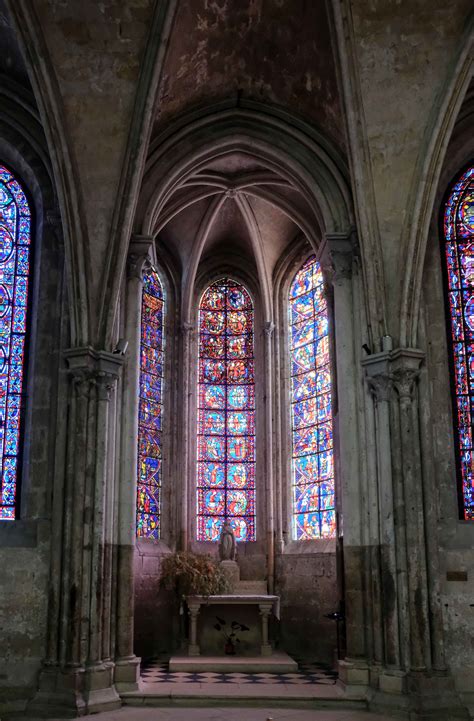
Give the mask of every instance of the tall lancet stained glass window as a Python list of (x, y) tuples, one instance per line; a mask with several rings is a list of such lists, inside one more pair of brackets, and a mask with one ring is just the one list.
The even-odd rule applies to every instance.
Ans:
[(22, 188), (9, 170), (0, 165), (0, 441), (2, 469), (1, 477), (0, 520), (16, 520), (18, 507), (18, 493), (20, 438), (24, 407), (25, 387), (25, 373), (24, 362), (27, 336), (31, 230), (31, 212)]
[(208, 287), (202, 297), (199, 312), (199, 369), (197, 464), (197, 539), (205, 541), (218, 541), (225, 519), (231, 524), (237, 541), (255, 541), (255, 403), (254, 380), (253, 305), (249, 294), (243, 286), (228, 278), (222, 278)]
[(333, 430), (328, 319), (328, 312), (321, 269), (313, 255), (304, 264), (296, 275), (290, 287), (289, 302), (292, 445), (293, 540), (304, 540), (334, 537), (336, 532), (334, 474)]
[(164, 341), (164, 295), (162, 285), (156, 271), (145, 276), (143, 287), (142, 302), (139, 397), (138, 459), (137, 510), (137, 536), (141, 537), (159, 539), (161, 531), (162, 447)]
[(474, 417), (474, 166), (471, 166), (454, 185), (445, 207), (444, 218), (444, 247), (446, 264), (447, 292), (450, 316), (451, 355), (453, 370), (453, 384), (455, 400), (455, 431), (462, 519), (474, 520), (473, 430), (472, 425)]

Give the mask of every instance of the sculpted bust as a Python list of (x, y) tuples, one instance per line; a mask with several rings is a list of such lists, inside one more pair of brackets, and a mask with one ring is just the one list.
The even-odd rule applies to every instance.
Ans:
[(221, 533), (219, 544), (219, 556), (221, 561), (231, 560), (235, 562), (236, 550), (236, 543), (234, 533), (229, 522), (225, 520)]

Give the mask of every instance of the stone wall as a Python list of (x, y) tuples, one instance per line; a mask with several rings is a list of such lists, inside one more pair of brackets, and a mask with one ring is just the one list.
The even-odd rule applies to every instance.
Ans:
[(45, 654), (49, 566), (49, 533), (48, 524), (32, 522), (10, 534), (10, 539), (5, 538), (6, 534), (2, 533), (2, 546), (0, 550), (1, 583), (0, 598), (0, 631), (1, 641), (0, 664), (0, 706), (5, 710), (17, 710), (22, 708), (26, 699), (32, 695), (37, 685), (37, 674)]
[(160, 544), (143, 540), (137, 544), (134, 564), (135, 578), (135, 652), (137, 656), (145, 658), (162, 654), (169, 654), (179, 646), (182, 629), (183, 617), (179, 613), (179, 607), (173, 592), (168, 592), (160, 586), (160, 571), (161, 561), (167, 551), (163, 550)]
[(336, 553), (300, 553), (280, 556), (277, 562), (277, 593), (281, 595), (281, 620), (274, 632), (279, 635), (279, 646), (295, 657), (332, 664), (335, 658), (336, 640), (335, 622), (325, 619), (324, 615), (338, 609), (338, 591), (336, 573)]

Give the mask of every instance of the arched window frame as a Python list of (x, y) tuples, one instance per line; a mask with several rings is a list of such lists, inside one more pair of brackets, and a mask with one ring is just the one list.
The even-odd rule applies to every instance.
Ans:
[[(2, 449), (2, 462), (0, 494), (0, 521), (12, 522), (19, 519), (22, 499), (25, 441), (28, 405), (29, 378), (29, 361), (31, 346), (32, 309), (34, 292), (35, 259), (34, 254), (34, 229), (35, 225), (34, 206), (29, 197), (28, 191), (19, 175), (4, 162), (0, 162), (1, 170), (5, 172), (12, 178), (6, 182), (16, 184), (18, 197), (23, 199), (28, 212), (20, 215), (24, 218), (28, 218), (28, 228), (19, 226), (19, 232), (14, 245), (23, 245), (29, 249), (22, 263), (27, 263), (26, 284), (26, 302), (22, 307), (24, 313), (23, 334), (21, 372), (21, 383), (19, 393), (14, 394), (20, 397), (16, 437), (17, 449), (14, 466), (14, 504), (8, 505), (3, 503), (4, 483), (4, 463), (7, 456)], [(15, 292), (19, 274), (15, 270)], [(18, 238), (25, 240), (27, 236), (28, 242), (18, 243)], [(11, 376), (11, 367), (8, 376), (10, 386)], [(10, 393), (5, 403), (9, 404)], [(17, 267), (17, 259), (14, 266)]]
[[(255, 361), (255, 304), (250, 292), (244, 283), (237, 281), (228, 275), (224, 275), (208, 284), (201, 295), (198, 308), (198, 353), (197, 440), (196, 477), (197, 485), (196, 504), (197, 528), (197, 540), (202, 542), (209, 539), (200, 538), (199, 518), (206, 515), (202, 513), (204, 501), (199, 500), (203, 492), (200, 484), (199, 471), (203, 461), (200, 455), (200, 446), (202, 441), (208, 434), (203, 433), (202, 423), (206, 413), (213, 413), (212, 409), (202, 407), (201, 398), (201, 390), (206, 387), (202, 379), (202, 365), (207, 361), (207, 356), (203, 352), (202, 343), (206, 336), (201, 333), (201, 317), (206, 311), (205, 305), (207, 295), (211, 289), (222, 281), (225, 287), (231, 287), (234, 282), (237, 289), (241, 288), (244, 295), (244, 300), (247, 305), (242, 308), (241, 312), (251, 321), (250, 330), (245, 333), (250, 343), (247, 352), (251, 351), (248, 362), (251, 373), (247, 383), (249, 394), (247, 400), (248, 405), (243, 411), (250, 423), (244, 435), (253, 447), (253, 459), (244, 464), (244, 468), (248, 464), (250, 487), (243, 490), (250, 504), (249, 511), (241, 515), (251, 523), (247, 527), (248, 537), (245, 542), (255, 542), (257, 538), (256, 473), (256, 437), (255, 420), (256, 416)], [(223, 433), (226, 449), (225, 458), (222, 463), (225, 469), (229, 464), (230, 455), (227, 450), (227, 445), (234, 439), (225, 426)], [(222, 410), (226, 424), (231, 413), (240, 413), (239, 409), (233, 412), (226, 391)], [(228, 494), (233, 492), (225, 475), (224, 484), (217, 492), (224, 492), (224, 503), (226, 505)], [(234, 312), (225, 305), (223, 309), (225, 320), (225, 332), (224, 339), (227, 341), (228, 315)], [(226, 376), (228, 371), (227, 362), (232, 363), (232, 358), (227, 358), (227, 342), (223, 345), (225, 356), (223, 360), (226, 365)], [(236, 388), (240, 385), (233, 386), (226, 378), (223, 383), (215, 383), (229, 389)], [(239, 514), (228, 517), (237, 519)], [(233, 333), (230, 337), (240, 335)], [(225, 508), (223, 516), (227, 517)], [(219, 513), (216, 518), (223, 517)]]
[(294, 244), (291, 252), (283, 255), (274, 272), (274, 298), (276, 333), (275, 399), (276, 417), (278, 421), (275, 425), (275, 439), (276, 457), (275, 468), (280, 499), (277, 514), (277, 534), (281, 537), (284, 553), (333, 552), (336, 547), (336, 537), (304, 540), (294, 540), (292, 534), (293, 512), (292, 485), (292, 424), (289, 409), (291, 402), (291, 380), (290, 331), (288, 321), (288, 300), (290, 287), (297, 272), (312, 255), (321, 264), (326, 294), (329, 330), (329, 345), (332, 387), (332, 405), (335, 464), (335, 486), (336, 512), (340, 496), (338, 468), (337, 386), (334, 323), (334, 303), (332, 285), (326, 271), (332, 265), (327, 261), (327, 251), (323, 242), (316, 251), (302, 235)]
[[(456, 288), (462, 288), (457, 274), (461, 257), (458, 245), (462, 242), (474, 242), (474, 231), (464, 236), (457, 230), (459, 202), (468, 187), (474, 188), (474, 159), (450, 182), (442, 205), (440, 217), (440, 229), (442, 264), (444, 280), (444, 297), (446, 313), (446, 326), (448, 350), (453, 421), (458, 507), (460, 521), (474, 521), (474, 489), (471, 493), (471, 500), (467, 501), (465, 495), (469, 481), (468, 472), (463, 465), (463, 456), (470, 453), (471, 483), (474, 476), (472, 468), (473, 456), (473, 448), (472, 419), (474, 407), (474, 381), (469, 384), (469, 360), (467, 354), (467, 348), (469, 341), (466, 337), (467, 325), (464, 319), (464, 300), (462, 300), (461, 323), (458, 331), (453, 331), (453, 320), (455, 312), (455, 300)], [(458, 393), (456, 363), (455, 355), (465, 356), (466, 393)], [(461, 396), (470, 397), (470, 409), (465, 409), (460, 413)], [(471, 342), (474, 342), (474, 332), (470, 331)], [(452, 273), (447, 265), (451, 263)]]
[[(166, 305), (163, 320), (163, 334), (165, 346), (163, 374), (163, 410), (164, 416), (162, 426), (162, 476), (161, 499), (161, 531), (159, 540), (136, 535), (136, 543), (151, 552), (150, 544), (155, 545), (158, 549), (174, 547), (178, 539), (180, 526), (179, 516), (180, 500), (177, 496), (176, 489), (172, 487), (171, 479), (179, 477), (179, 459), (175, 451), (179, 443), (174, 422), (169, 423), (169, 419), (176, 419), (178, 412), (177, 388), (179, 384), (176, 371), (176, 360), (178, 351), (177, 328), (177, 317), (179, 313), (177, 288), (179, 284), (178, 276), (171, 258), (168, 257), (164, 249), (160, 248), (159, 259), (153, 258), (153, 268), (160, 280)], [(140, 340), (141, 338), (141, 323), (142, 293), (140, 293)], [(140, 371), (140, 353), (137, 360), (139, 373)], [(138, 481), (138, 467), (136, 473)]]
[[(198, 552), (213, 552), (215, 542), (197, 541), (197, 492), (197, 420), (198, 406), (197, 402), (198, 382), (199, 347), (198, 321), (200, 300), (207, 287), (220, 278), (225, 276), (245, 286), (252, 299), (254, 307), (254, 343), (255, 377), (257, 387), (261, 386), (261, 392), (256, 392), (255, 429), (257, 439), (265, 437), (264, 404), (264, 345), (263, 334), (264, 320), (263, 303), (258, 278), (252, 265), (239, 258), (224, 254), (211, 259), (207, 259), (202, 263), (193, 286), (191, 320), (193, 329), (189, 353), (190, 365), (189, 386), (190, 392), (187, 429), (189, 439), (187, 449), (187, 487), (189, 511), (186, 527), (189, 537), (191, 547)], [(266, 552), (267, 507), (265, 490), (266, 456), (265, 444), (256, 440), (256, 541), (240, 543), (239, 547), (247, 554), (258, 554)]]
[[(136, 529), (137, 537), (158, 540), (162, 538), (163, 492), (163, 432), (165, 383), (164, 376), (166, 352), (165, 320), (167, 307), (166, 296), (161, 279), (157, 271), (152, 270), (144, 276), (142, 288), (140, 327), (139, 394), (138, 428), (137, 493)], [(157, 445), (159, 454), (156, 458), (146, 453), (146, 440), (150, 430), (160, 440)], [(157, 464), (153, 476), (144, 481), (145, 458)], [(154, 405), (148, 418), (144, 418), (141, 405), (148, 401)], [(144, 388), (146, 375), (150, 377), (150, 387), (146, 392)], [(142, 526), (143, 517), (152, 519), (147, 527)], [(146, 328), (150, 330), (145, 344)], [(154, 365), (150, 368), (150, 359)], [(152, 478), (156, 485), (152, 486)], [(142, 510), (149, 507), (150, 511)]]
[[(331, 359), (329, 313), (329, 305), (327, 301), (324, 277), (320, 262), (314, 254), (309, 256), (297, 271), (289, 287), (288, 303), (288, 327), (290, 359), (290, 408), (292, 447), (292, 467), (291, 476), (292, 498), (292, 539), (296, 541), (336, 538), (335, 477), (334, 421), (333, 412), (333, 377)], [(317, 449), (311, 455), (317, 458), (318, 470), (318, 483), (306, 484), (306, 492), (312, 487), (318, 487), (318, 505), (314, 511), (298, 511), (296, 497), (298, 489), (296, 465), (297, 460), (306, 457), (297, 452), (297, 439), (298, 431), (295, 412), (296, 404), (294, 389), (295, 378), (302, 374), (295, 372), (293, 365), (296, 351), (293, 347), (293, 329), (296, 324), (292, 312), (298, 298), (305, 297), (309, 291), (292, 298), (292, 290), (298, 276), (305, 271), (310, 271), (313, 281), (316, 274), (318, 284), (314, 288), (320, 288), (320, 306), (311, 306), (316, 315), (306, 320), (304, 327), (305, 331), (316, 324), (321, 319), (327, 323), (326, 331), (319, 338), (327, 343), (327, 362), (322, 366), (317, 366), (316, 356), (311, 367), (320, 372), (324, 366), (329, 374), (327, 387), (323, 393), (318, 393), (315, 387), (315, 396), (310, 396), (317, 403), (325, 398), (328, 404), (325, 410), (327, 414), (323, 424), (318, 417), (307, 429), (312, 433), (317, 432)], [(302, 535), (302, 529), (296, 518), (300, 516), (314, 516), (317, 520), (317, 535), (307, 537)], [(331, 461), (332, 471), (327, 477), (325, 484), (326, 493), (321, 496), (320, 486), (323, 482), (319, 473), (320, 458), (325, 453)], [(327, 433), (322, 450), (320, 446), (320, 430), (325, 427)], [(303, 403), (310, 400), (304, 396), (299, 402)], [(302, 375), (307, 378), (307, 372)], [(308, 346), (304, 343), (303, 348)]]

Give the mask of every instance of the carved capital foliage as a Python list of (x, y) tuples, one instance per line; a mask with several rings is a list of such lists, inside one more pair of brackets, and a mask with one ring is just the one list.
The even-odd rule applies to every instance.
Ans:
[(366, 378), (367, 382), (371, 392), (376, 402), (388, 402), (390, 399), (393, 385), (391, 373), (379, 373)]
[(129, 252), (127, 260), (127, 279), (135, 278), (142, 282), (145, 276), (153, 270), (153, 256), (154, 240), (152, 236), (145, 236), (133, 235), (129, 247)]
[(272, 321), (268, 321), (264, 323), (264, 332), (267, 338), (271, 338), (274, 332), (275, 328), (275, 324)]
[(88, 399), (90, 395), (90, 392), (93, 386), (93, 379), (89, 373), (83, 370), (76, 369), (70, 370), (70, 373), (76, 398), (81, 399)]
[(107, 401), (110, 400), (111, 395), (115, 388), (117, 380), (117, 375), (111, 373), (107, 373), (102, 371), (98, 371), (95, 378), (95, 381), (98, 393), (98, 399)]
[(392, 375), (393, 380), (393, 384), (401, 400), (412, 400), (414, 396), (417, 382), (420, 374), (419, 369), (407, 368), (402, 368), (394, 371)]
[(135, 278), (142, 282), (145, 276), (151, 272), (152, 268), (148, 255), (138, 255), (131, 253), (127, 259), (127, 278), (130, 279)]
[(84, 348), (75, 348), (65, 351), (65, 356), (75, 392), (78, 398), (88, 398), (93, 387), (97, 387), (99, 399), (108, 400), (118, 378), (124, 361), (124, 356), (104, 351), (97, 351), (88, 346)]
[(418, 349), (396, 348), (398, 349), (372, 354), (361, 362), (366, 371), (366, 376), (368, 384), (376, 401), (389, 400), (391, 395), (391, 388), (395, 389), (400, 400), (412, 400), (414, 396), (417, 382), (420, 374), (420, 366), (424, 357), (424, 353)]
[(333, 285), (341, 285), (352, 278), (353, 265), (357, 250), (357, 243), (354, 231), (348, 234), (344, 234), (334, 233), (326, 235), (326, 240), (329, 258), (331, 262), (332, 270), (327, 277), (330, 277)]
[(186, 338), (190, 338), (195, 329), (195, 325), (193, 323), (185, 321), (181, 324), (180, 329), (179, 329), (182, 336), (186, 339)]

